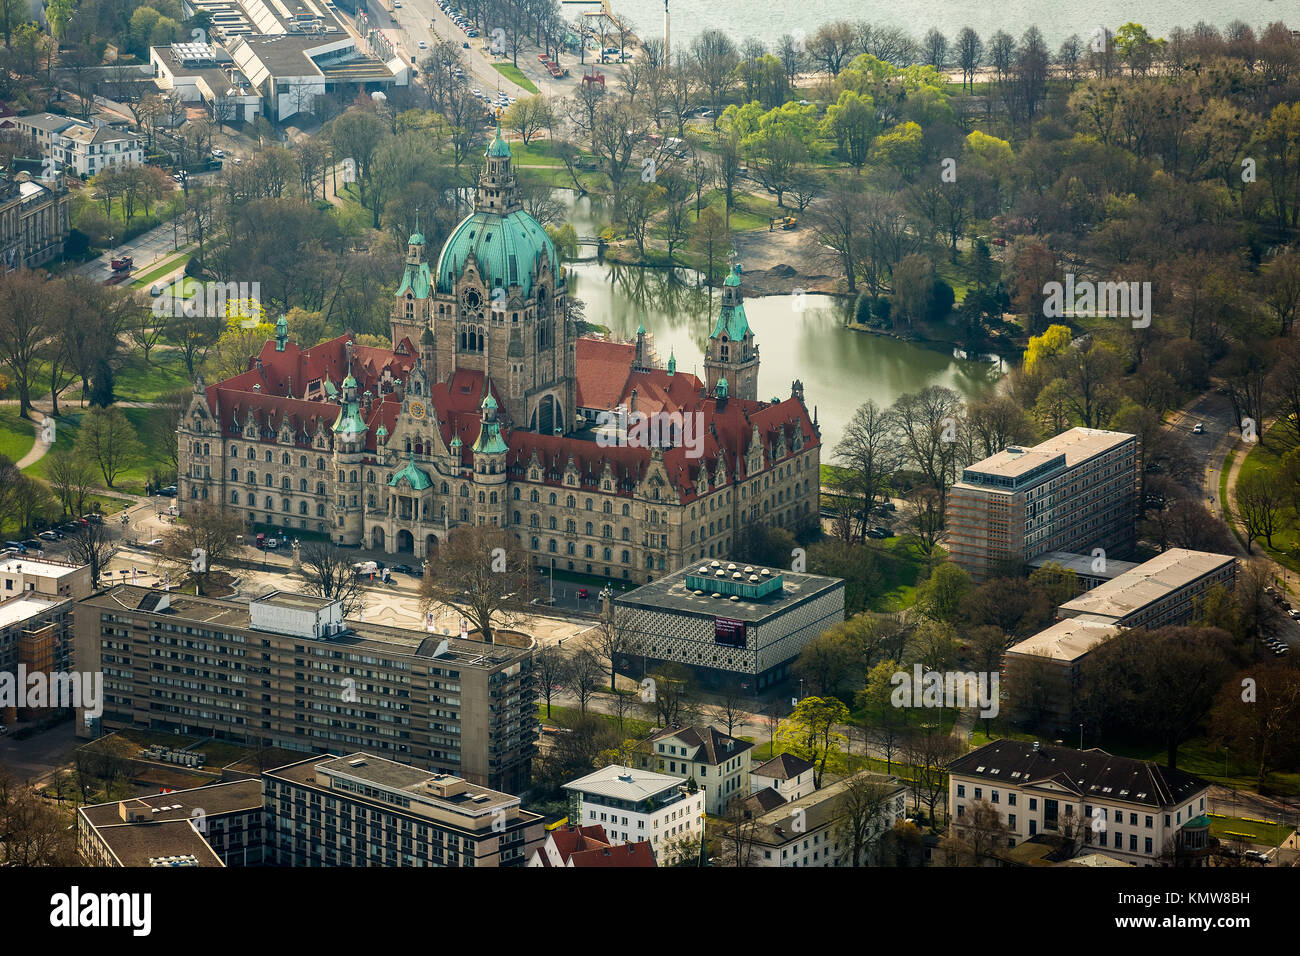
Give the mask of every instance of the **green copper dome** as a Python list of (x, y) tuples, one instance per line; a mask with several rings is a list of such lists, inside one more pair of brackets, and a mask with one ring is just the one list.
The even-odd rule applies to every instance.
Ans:
[(732, 266), (731, 271), (724, 281), (724, 286), (737, 286), (741, 285), (740, 272), (740, 266), (737, 264)]
[(425, 239), (421, 232), (415, 232), (408, 238), (408, 245), (425, 245)]
[(345, 388), (353, 388), (357, 387), (357, 382), (349, 370), (348, 375), (344, 378), (342, 385)]
[(560, 283), (559, 257), (551, 240), (539, 223), (525, 211), (517, 210), (505, 216), (491, 212), (476, 212), (466, 217), (456, 228), (444, 246), (437, 265), (437, 291), (450, 294), (454, 283), (463, 273), (470, 254), (474, 255), (486, 286), (507, 288), (518, 283), (526, 297), (533, 293), (533, 271), (544, 257), (546, 265), (541, 277), (552, 289)]
[(408, 458), (407, 464), (399, 471), (394, 474), (388, 481), (389, 487), (396, 486), (403, 478), (408, 482), (413, 490), (420, 491), (430, 487), (432, 482), (426, 472), (415, 466), (412, 453)]

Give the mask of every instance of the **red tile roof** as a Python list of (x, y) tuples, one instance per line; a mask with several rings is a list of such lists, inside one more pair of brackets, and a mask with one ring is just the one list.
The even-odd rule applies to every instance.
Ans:
[[(576, 867), (656, 867), (649, 842), (643, 841), (615, 846), (611, 845), (602, 825), (579, 827), (566, 826), (552, 831), (548, 834), (548, 842), (553, 844), (562, 864)], [(553, 867), (545, 847), (537, 850), (542, 867)]]
[[(579, 389), (588, 388), (579, 405), (595, 408), (594, 394), (617, 404), (630, 401), (632, 387), (637, 389), (636, 410), (648, 413), (680, 411), (684, 416), (699, 413), (704, 426), (699, 458), (680, 446), (664, 450), (664, 464), (671, 483), (686, 501), (693, 498), (701, 467), (707, 466), (712, 477), (723, 462), (730, 482), (746, 479), (745, 460), (756, 433), (764, 448), (763, 467), (769, 466), (780, 436), (784, 431), (788, 458), (794, 454), (794, 435), (802, 434), (805, 451), (819, 443), (809, 412), (799, 400), (792, 397), (778, 403), (701, 397), (701, 382), (693, 375), (657, 369), (629, 371), (635, 347), (591, 339), (579, 339)], [(336, 389), (348, 372), (346, 344), (352, 337), (350, 333), (305, 350), (290, 342), (281, 353), (268, 341), (247, 371), (207, 388), (208, 406), (219, 415), (224, 435), (240, 437), (251, 411), (265, 440), (274, 438), (286, 414), (299, 444), (310, 445), (319, 422), (327, 431), (340, 414), (339, 404), (324, 399), (323, 382), (333, 382)], [(503, 435), (508, 443), (507, 467), (522, 475), (535, 455), (543, 468), (542, 482), (560, 487), (570, 458), (579, 472), (580, 488), (597, 488), (608, 462), (620, 493), (629, 494), (649, 469), (650, 448), (602, 447), (592, 440), (522, 431), (503, 419)], [(368, 427), (366, 450), (375, 451), (375, 432), (381, 424), (392, 433), (401, 406), (391, 382), (406, 379), (417, 360), (406, 339), (407, 353), (354, 345), (351, 368), (361, 394), (372, 392), (370, 407), (360, 409)], [(489, 389), (499, 400), (500, 392), (481, 371), (460, 369), (448, 380), (431, 386), (431, 400), (446, 444), (460, 437), (464, 465), (472, 467), (472, 447), (480, 432), (480, 405)], [(313, 382), (312, 400), (301, 398)], [(614, 394), (616, 384), (627, 393)]]

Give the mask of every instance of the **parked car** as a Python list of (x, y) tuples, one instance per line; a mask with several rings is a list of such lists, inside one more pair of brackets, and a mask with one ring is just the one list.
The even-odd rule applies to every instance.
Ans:
[(427, 44), (423, 39), (418, 42), (418, 47), (421, 51), (427, 49)]
[(891, 538), (895, 536), (894, 532), (890, 529), (882, 526), (877, 526), (870, 530), (872, 530), (878, 533), (881, 538)]
[(584, 587), (579, 589), (577, 595), (579, 599), (587, 600), (590, 596), (590, 591)]
[(1193, 434), (1204, 434), (1204, 423), (1198, 422), (1193, 428)]
[(43, 550), (43, 545), (41, 541), (35, 538), (30, 538), (22, 540), (22, 544), (29, 550)]
[(212, 148), (211, 153), (212, 157), (220, 159), (224, 158), (224, 151), (219, 148)]
[(19, 541), (5, 541), (5, 547), (14, 551), (20, 554), (24, 554), (27, 552), (27, 548)]
[(276, 550), (279, 546), (279, 540), (273, 537), (266, 538), (265, 547), (266, 550)]
[(1288, 616), (1293, 620), (1300, 620), (1300, 609), (1293, 609), (1288, 610)]
[(50, 530), (39, 533), (38, 537), (46, 541), (55, 541), (64, 536), (62, 534), (51, 530)]
[(391, 572), (407, 574), (409, 575), (413, 573), (411, 566), (404, 564), (395, 564), (390, 569)]
[(160, 547), (163, 543), (163, 538), (154, 538), (144, 543), (143, 547), (150, 548)]
[(880, 530), (881, 529), (872, 528), (867, 531), (866, 535), (868, 538), (880, 540), (889, 537)]

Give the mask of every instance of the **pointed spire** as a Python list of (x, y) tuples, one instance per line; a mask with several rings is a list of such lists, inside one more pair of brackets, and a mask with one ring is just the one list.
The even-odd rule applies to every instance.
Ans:
[(670, 357), (668, 361), (667, 371), (670, 376), (675, 375), (676, 367), (675, 352), (670, 348)]

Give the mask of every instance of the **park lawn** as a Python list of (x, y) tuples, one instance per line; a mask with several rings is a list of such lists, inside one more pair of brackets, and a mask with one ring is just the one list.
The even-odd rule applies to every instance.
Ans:
[[(144, 427), (153, 417), (170, 414), (164, 409), (125, 408), (124, 414), (135, 429), (144, 447), (142, 455), (117, 477), (113, 491), (128, 494), (143, 494), (145, 482), (151, 469), (160, 465), (163, 460), (161, 449), (149, 447), (148, 429)], [(60, 446), (75, 447), (77, 435), (84, 410), (78, 409), (64, 415), (57, 420), (56, 443)], [(48, 481), (49, 477), (46, 471), (49, 459), (48, 454), (25, 470), (28, 475)], [(101, 500), (104, 513), (110, 514), (120, 510), (124, 505), (120, 499), (106, 497)], [(103, 478), (96, 465), (96, 485), (102, 487)]]
[(1211, 835), (1221, 840), (1231, 842), (1241, 838), (1248, 843), (1270, 846), (1277, 846), (1290, 835), (1294, 828), (1288, 825), (1255, 819), (1209, 814)]
[(131, 352), (117, 371), (114, 383), (116, 398), (120, 401), (149, 402), (159, 401), (172, 392), (189, 388), (191, 383), (179, 351), (155, 347), (151, 352), (151, 361), (147, 364), (138, 352)]
[(493, 67), (505, 77), (525, 89), (531, 94), (537, 94), (539, 90), (522, 72), (518, 67), (511, 63), (492, 63)]
[(553, 146), (550, 140), (540, 140), (535, 138), (528, 146), (524, 146), (520, 140), (511, 141), (510, 145), (513, 160), (515, 167), (540, 165), (545, 166), (564, 166), (564, 161), (554, 154)]
[[(768, 230), (771, 219), (781, 215), (793, 214), (793, 210), (778, 207), (775, 200), (754, 196), (737, 190), (733, 195), (733, 203), (730, 226), (733, 232), (764, 230)], [(720, 215), (725, 215), (725, 196), (723, 190), (715, 189), (703, 195), (702, 208), (712, 208)], [(693, 203), (686, 219), (693, 225), (697, 220)]]
[[(1293, 571), (1300, 571), (1300, 529), (1296, 525), (1300, 519), (1290, 495), (1286, 497), (1280, 510), (1278, 523), (1280, 530), (1274, 532), (1271, 547), (1267, 541), (1257, 539), (1251, 545), (1251, 551), (1257, 546), (1265, 551), (1269, 557)], [(1250, 476), (1257, 473), (1279, 474), (1281, 459), (1286, 450), (1281, 441), (1284, 432), (1281, 425), (1277, 422), (1264, 435), (1264, 443), (1246, 448), (1237, 481), (1239, 485)], [(1228, 471), (1231, 465), (1231, 455), (1223, 466), (1220, 499), (1235, 511), (1236, 501), (1228, 502), (1224, 496)]]
[(896, 537), (882, 540), (868, 540), (868, 547), (877, 552), (882, 559), (880, 566), (882, 571), (881, 589), (874, 600), (868, 602), (868, 609), (879, 612), (897, 612), (912, 606), (916, 600), (916, 588), (926, 561), (915, 546), (916, 538), (912, 535), (901, 535)]
[[(149, 272), (138, 276), (131, 283), (132, 287), (139, 288), (150, 285), (158, 279), (173, 272), (177, 269), (185, 266), (192, 257), (192, 252), (183, 252), (176, 255), (171, 256), (163, 260)], [(187, 279), (187, 290), (189, 282), (196, 282), (192, 279)]]
[(33, 421), (20, 418), (17, 405), (7, 405), (0, 408), (0, 454), (16, 462), (30, 452), (36, 439), (38, 425)]
[[(564, 727), (572, 726), (582, 716), (578, 708), (554, 704), (551, 708), (551, 718), (546, 718), (546, 705), (544, 700), (538, 700), (538, 723), (548, 723), (553, 726)], [(642, 740), (648, 737), (656, 726), (651, 722), (629, 714), (623, 718), (623, 738)], [(597, 711), (589, 707), (586, 716), (596, 716), (616, 725), (617, 720), (615, 715)]]
[(151, 444), (151, 436), (168, 436), (174, 438), (174, 432), (152, 427), (154, 422), (171, 414), (165, 409), (124, 408), (124, 413), (134, 429), (143, 447), (143, 453), (116, 478), (113, 490), (124, 493), (143, 495), (151, 471), (171, 466), (168, 460), (169, 450)]

